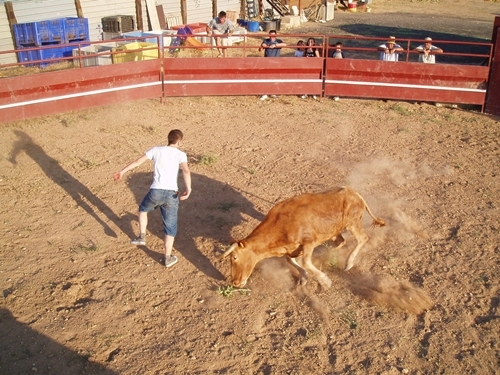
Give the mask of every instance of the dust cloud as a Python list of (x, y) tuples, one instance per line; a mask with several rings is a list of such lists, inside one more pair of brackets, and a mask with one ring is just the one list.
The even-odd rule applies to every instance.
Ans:
[(353, 276), (349, 281), (351, 290), (356, 294), (375, 304), (397, 309), (413, 314), (419, 314), (430, 308), (432, 304), (430, 297), (421, 289), (416, 287), (407, 281), (398, 281), (387, 275), (363, 274), (359, 273), (351, 276)]

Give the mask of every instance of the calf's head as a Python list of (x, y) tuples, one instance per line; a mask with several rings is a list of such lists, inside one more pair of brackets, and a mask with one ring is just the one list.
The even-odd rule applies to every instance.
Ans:
[(231, 266), (232, 282), (235, 287), (243, 287), (246, 283), (259, 259), (252, 250), (251, 246), (247, 246), (242, 242), (235, 243), (221, 255), (218, 257), (223, 258), (229, 255), (231, 256)]

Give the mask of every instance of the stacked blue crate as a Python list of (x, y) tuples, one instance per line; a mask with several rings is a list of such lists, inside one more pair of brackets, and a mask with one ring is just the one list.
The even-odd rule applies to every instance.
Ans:
[[(78, 18), (69, 17), (65, 18), (13, 25), (15, 41), (17, 49), (23, 49), (45, 47), (44, 49), (40, 49), (18, 52), (18, 58), (19, 62), (25, 62), (67, 57), (72, 57), (72, 50), (77, 47), (66, 45), (90, 41), (89, 32), (88, 19), (84, 18)], [(53, 62), (40, 63), (43, 68)], [(56, 46), (63, 45), (60, 47)]]

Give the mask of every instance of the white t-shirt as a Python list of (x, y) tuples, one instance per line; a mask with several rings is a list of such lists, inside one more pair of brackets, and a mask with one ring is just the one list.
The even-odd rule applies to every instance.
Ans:
[[(399, 52), (387, 53), (386, 53), (383, 51), (381, 51), (380, 54), (380, 60), (385, 61), (390, 61), (397, 62), (399, 58)], [(383, 44), (378, 47), (386, 49), (388, 48), (387, 44)], [(395, 44), (394, 48), (402, 48), (400, 45), (396, 44)]]
[(153, 189), (158, 189), (178, 191), (178, 187), (177, 182), (180, 163), (187, 162), (187, 155), (175, 147), (165, 146), (157, 146), (159, 147), (154, 147), (146, 152), (147, 159), (153, 160), (154, 164), (154, 169), (153, 182), (150, 188)]
[[(419, 54), (419, 62), (435, 64), (435, 55), (433, 54), (429, 54), (426, 58), (423, 53), (421, 54)], [(425, 45), (421, 45), (417, 47), (416, 50), (420, 51), (424, 51), (425, 47)], [(439, 48), (435, 46), (431, 45), (430, 47), (430, 51), (432, 51), (439, 50)]]

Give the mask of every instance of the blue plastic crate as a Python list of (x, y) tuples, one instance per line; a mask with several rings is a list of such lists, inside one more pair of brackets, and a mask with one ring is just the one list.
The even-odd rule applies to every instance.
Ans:
[[(34, 50), (28, 51), (18, 51), (18, 61), (24, 63), (34, 61), (56, 59), (54, 58), (72, 57), (73, 53), (72, 52), (75, 46), (64, 46), (55, 48)], [(54, 61), (40, 62), (32, 64), (24, 64), (27, 65), (37, 65), (43, 67), (56, 63), (63, 61), (72, 61), (70, 60), (62, 60), (58, 61)]]
[(57, 19), (35, 22), (36, 33), (36, 37), (38, 41), (37, 45), (41, 45), (57, 43), (66, 43), (67, 41), (65, 37), (65, 23), (63, 18), (59, 18), (61, 19)]
[(52, 45), (56, 43), (65, 44), (75, 42), (90, 41), (89, 24), (87, 18), (66, 17), (68, 18), (63, 18), (27, 23), (13, 25), (14, 35), (16, 47), (21, 48), (26, 48), (36, 46)]
[(65, 29), (65, 38), (67, 42), (78, 41), (89, 41), (89, 24), (87, 18), (75, 18), (69, 17), (64, 19)]
[(14, 24), (13, 26), (15, 41), (17, 47), (23, 47), (39, 45), (37, 36), (37, 32), (36, 23), (25, 23), (21, 24)]

